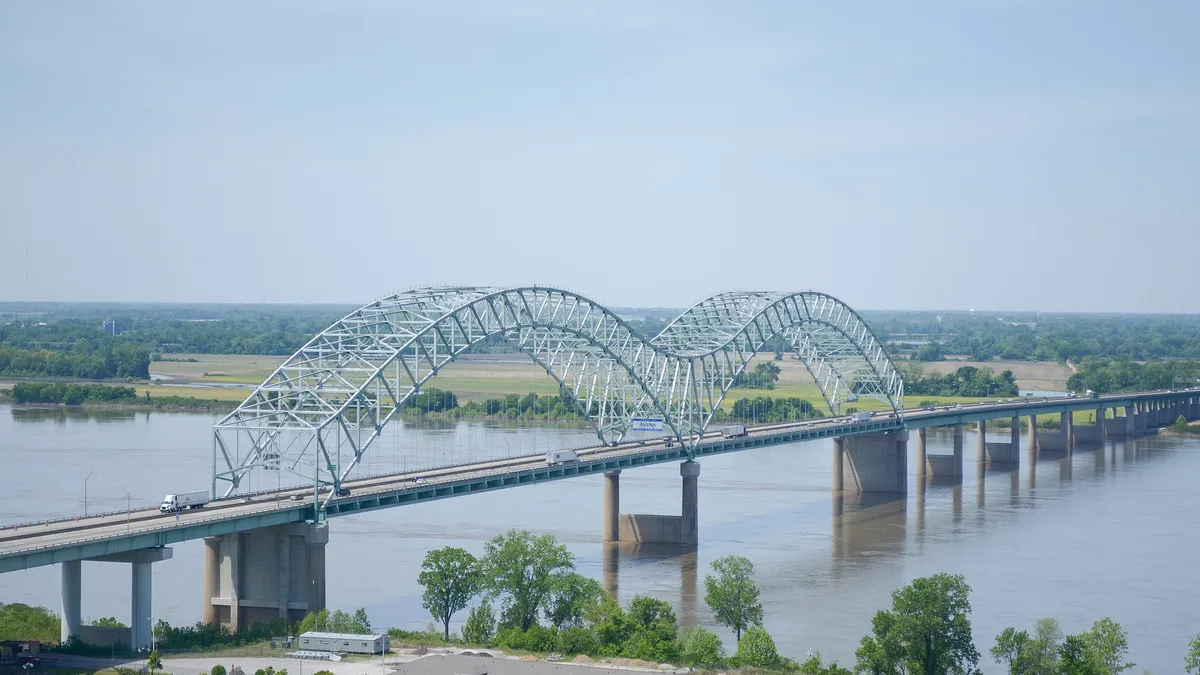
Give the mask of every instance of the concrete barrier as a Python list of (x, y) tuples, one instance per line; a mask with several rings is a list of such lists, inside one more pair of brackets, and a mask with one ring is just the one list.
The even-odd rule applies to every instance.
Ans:
[(682, 543), (682, 516), (646, 514), (620, 514), (620, 542), (639, 543), (677, 544)]

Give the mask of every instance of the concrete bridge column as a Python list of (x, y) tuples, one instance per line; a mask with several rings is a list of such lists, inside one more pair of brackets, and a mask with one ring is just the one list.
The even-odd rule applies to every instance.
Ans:
[(700, 473), (700, 464), (690, 460), (680, 464), (680, 474), (682, 478), (682, 494), (681, 515), (620, 514), (618, 540), (622, 542), (639, 543), (674, 544), (694, 548), (698, 543), (698, 477)]
[(63, 562), (61, 566), (61, 592), (62, 596), (61, 613), (60, 640), (65, 643), (72, 636), (80, 636), (81, 618), (81, 560)]
[(835, 460), (842, 459), (840, 467), (834, 467), (835, 491), (865, 493), (870, 492), (903, 494), (907, 492), (907, 431), (857, 435), (835, 439), (834, 450)]
[(1038, 450), (1038, 442), (1037, 419), (1037, 415), (1030, 415), (1028, 419), (1029, 426), (1028, 431), (1027, 446), (1027, 451), (1031, 458), (1036, 457)]
[(927, 472), (927, 454), (926, 450), (927, 432), (927, 428), (920, 428), (917, 433), (916, 470), (916, 474), (923, 477)]
[(978, 423), (977, 454), (976, 463), (985, 463), (987, 460), (986, 433), (986, 421), (981, 419)]
[(309, 612), (325, 609), (325, 547), (328, 542), (328, 525), (293, 523), (205, 539), (205, 558), (204, 581), (206, 596), (203, 614), (205, 618), (232, 631), (281, 618), (291, 623), (301, 620)]
[(953, 427), (954, 432), (953, 441), (953, 455), (930, 454), (926, 453), (927, 474), (939, 478), (961, 478), (963, 474), (963, 430), (961, 424)]
[(1075, 441), (1074, 434), (1072, 413), (1068, 412), (1060, 413), (1060, 426), (1066, 446), (1068, 450), (1073, 446)]
[(1124, 433), (1126, 439), (1133, 438), (1136, 434), (1136, 415), (1133, 406), (1124, 406)]
[(1019, 453), (1020, 443), (1020, 417), (1012, 417), (1010, 421), (1010, 444), (1011, 444), (1014, 457)]
[(604, 473), (604, 487), (603, 542), (610, 542), (619, 541), (620, 530), (619, 491), (619, 478), (621, 471), (617, 470)]

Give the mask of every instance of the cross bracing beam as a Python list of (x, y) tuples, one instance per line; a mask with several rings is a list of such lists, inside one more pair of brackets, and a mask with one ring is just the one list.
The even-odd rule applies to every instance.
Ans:
[(287, 468), (312, 483), (338, 486), (359, 463), (383, 429), (442, 367), (473, 346), (496, 335), (504, 336), (554, 377), (604, 443), (616, 443), (625, 436), (634, 417), (657, 414), (680, 444), (690, 448), (701, 438), (731, 386), (755, 354), (777, 336), (783, 336), (813, 376), (832, 412), (863, 395), (878, 398), (900, 412), (904, 382), (863, 320), (843, 302), (822, 293), (734, 292), (715, 295), (686, 310), (658, 336), (647, 340), (606, 308), (576, 293), (552, 288), (441, 287), (420, 289), (389, 296), (358, 309), (320, 333), (289, 358), (237, 408), (214, 426), (214, 495), (219, 481), (226, 484), (225, 495), (235, 492), (242, 478), (256, 468)]

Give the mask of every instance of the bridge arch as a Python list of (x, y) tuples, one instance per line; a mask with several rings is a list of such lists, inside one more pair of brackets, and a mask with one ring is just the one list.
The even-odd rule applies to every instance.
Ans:
[(611, 311), (574, 292), (542, 287), (495, 288), (446, 287), (420, 289), (393, 295), (359, 308), (317, 335), (290, 357), (235, 410), (214, 426), (214, 494), (219, 481), (226, 482), (226, 495), (235, 492), (243, 476), (257, 468), (289, 470), (316, 484), (341, 485), (385, 427), (439, 370), (469, 348), (495, 335), (505, 335), (553, 377), (570, 396), (603, 443), (620, 441), (635, 416), (658, 414), (682, 445), (701, 437), (735, 378), (763, 345), (783, 332), (796, 347), (832, 410), (859, 392), (883, 398), (899, 411), (903, 391), (899, 376), (860, 317), (831, 296), (813, 293), (728, 293), (715, 295), (690, 308), (653, 339), (645, 339)]

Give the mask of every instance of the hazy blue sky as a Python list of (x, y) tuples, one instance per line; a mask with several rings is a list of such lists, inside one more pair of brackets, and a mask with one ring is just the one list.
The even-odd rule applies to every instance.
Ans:
[(610, 305), (681, 306), (725, 288), (829, 291), (857, 307), (1171, 311), (1200, 312), (1195, 263), (1200, 244), (1200, 3), (1135, 1), (716, 2), (522, 0), (386, 2), (48, 2), (4, 0), (0, 2), (0, 300), (79, 300), (364, 302), (393, 291), (431, 284), (543, 284), (569, 287)]

